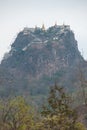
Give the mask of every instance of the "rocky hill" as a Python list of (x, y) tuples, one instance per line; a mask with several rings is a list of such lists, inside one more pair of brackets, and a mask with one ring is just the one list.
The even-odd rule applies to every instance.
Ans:
[(14, 42), (11, 46), (11, 49), (9, 53), (5, 55), (2, 61), (1, 66), (2, 67), (10, 73), (8, 76), (9, 80), (9, 85), (4, 84), (6, 83), (1, 84), (1, 87), (5, 88), (5, 90), (12, 92), (15, 94), (23, 94), (38, 95), (38, 94), (43, 95), (47, 93), (50, 85), (54, 84), (56, 82), (70, 89), (71, 91), (73, 88), (73, 86), (76, 80), (76, 69), (79, 64), (85, 62), (78, 49), (77, 42), (74, 35), (73, 31), (71, 30), (69, 25), (56, 25), (45, 29), (44, 27), (40, 28), (39, 27), (31, 28), (26, 28), (18, 34)]

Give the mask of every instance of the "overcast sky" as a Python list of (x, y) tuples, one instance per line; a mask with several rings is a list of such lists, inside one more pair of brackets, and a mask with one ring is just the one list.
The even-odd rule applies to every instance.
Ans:
[(17, 33), (25, 27), (35, 27), (35, 25), (39, 26), (41, 27), (43, 23), (44, 23), (46, 27), (53, 26), (55, 23), (56, 20), (58, 25), (60, 25), (64, 23), (70, 25), (72, 30), (75, 32), (75, 36), (77, 41), (78, 41), (78, 45), (80, 50), (83, 54), (83, 55), (87, 60), (87, 0), (0, 0), (0, 59), (6, 51), (10, 49), (10, 46), (14, 40), (17, 35)]

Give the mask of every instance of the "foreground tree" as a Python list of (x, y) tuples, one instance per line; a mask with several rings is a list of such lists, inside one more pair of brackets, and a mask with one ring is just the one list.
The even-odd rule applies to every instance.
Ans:
[(81, 123), (77, 122), (77, 115), (74, 109), (72, 109), (71, 105), (72, 103), (70, 97), (66, 95), (63, 89), (64, 88), (58, 87), (56, 84), (55, 86), (51, 88), (50, 93), (48, 99), (48, 105), (44, 106), (42, 111), (41, 114), (40, 119), (39, 117), (39, 113), (38, 116), (35, 112), (35, 116), (32, 110), (32, 107), (28, 105), (24, 99), (25, 98), (20, 97), (16, 97), (9, 100), (8, 99), (3, 102), (1, 99), (0, 104), (0, 130), (85, 130), (84, 126)]
[(55, 84), (55, 86), (51, 88), (50, 93), (48, 99), (48, 105), (43, 107), (42, 116), (44, 116), (44, 120), (43, 118), (42, 124), (40, 124), (40, 130), (48, 130), (46, 129), (51, 130), (85, 130), (85, 127), (84, 129), (83, 125), (78, 122), (77, 121), (77, 114), (75, 110), (73, 108), (72, 110), (71, 103), (72, 103), (70, 97), (66, 95), (63, 89), (63, 88), (60, 87)]
[(1, 101), (0, 106), (0, 130), (31, 130), (29, 129), (33, 128), (34, 123), (33, 118), (33, 114), (30, 106), (25, 102), (24, 98), (20, 97), (16, 97), (16, 98), (11, 99), (4, 102)]

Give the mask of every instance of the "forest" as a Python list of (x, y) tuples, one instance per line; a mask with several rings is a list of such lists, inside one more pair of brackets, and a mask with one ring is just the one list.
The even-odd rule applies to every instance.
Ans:
[[(64, 89), (56, 84), (54, 86), (50, 87), (50, 89), (47, 100), (42, 106), (37, 108), (31, 105), (24, 97), (20, 96), (15, 97), (11, 98), (10, 97), (6, 99), (6, 98), (0, 100), (0, 130), (86, 130), (84, 123), (82, 123), (79, 119), (78, 111), (80, 111), (75, 107), (74, 107), (72, 98), (68, 94)], [(85, 103), (85, 105), (87, 111), (87, 107)]]

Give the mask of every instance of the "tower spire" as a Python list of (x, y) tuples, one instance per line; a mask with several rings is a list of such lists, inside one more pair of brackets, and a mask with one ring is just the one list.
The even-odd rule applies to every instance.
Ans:
[(57, 21), (55, 21), (55, 28), (57, 25)]
[(35, 25), (35, 30), (37, 30), (37, 25)]
[(45, 31), (45, 27), (43, 23), (42, 26), (42, 30)]

